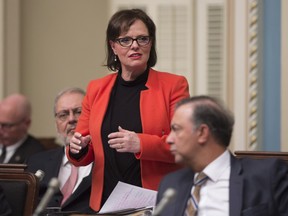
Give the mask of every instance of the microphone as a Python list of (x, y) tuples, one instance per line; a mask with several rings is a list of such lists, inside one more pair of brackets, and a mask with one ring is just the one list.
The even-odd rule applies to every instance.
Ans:
[(59, 189), (59, 184), (60, 186), (59, 180), (55, 177), (51, 179), (49, 183), (48, 188), (39, 204), (36, 209), (33, 215), (34, 216), (39, 216), (39, 214), (43, 211), (44, 211), (55, 192)]
[(45, 175), (44, 171), (40, 170), (37, 170), (35, 174), (36, 177), (38, 178), (39, 182), (42, 181)]
[(176, 194), (176, 190), (172, 188), (168, 188), (164, 193), (162, 198), (158, 204), (155, 208), (153, 212), (152, 216), (159, 216), (170, 202), (172, 201)]

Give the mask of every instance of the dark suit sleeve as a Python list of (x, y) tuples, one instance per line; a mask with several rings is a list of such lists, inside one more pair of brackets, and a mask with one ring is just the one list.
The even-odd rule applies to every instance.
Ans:
[(194, 174), (191, 170), (190, 168), (185, 168), (168, 174), (163, 178), (158, 188), (157, 198), (156, 203), (157, 204), (160, 202), (163, 197), (163, 195), (168, 188), (172, 188), (176, 191), (176, 195), (175, 196), (165, 208), (161, 214), (161, 216), (168, 216), (183, 215), (185, 210), (187, 201), (192, 187), (192, 183), (194, 183), (190, 180), (193, 179)]
[(278, 160), (275, 163), (275, 168), (271, 171), (275, 173), (271, 176), (272, 180), (272, 186), (274, 197), (275, 206), (277, 206), (278, 212), (279, 210), (278, 215), (288, 215), (288, 168), (287, 163), (284, 162), (284, 161)]

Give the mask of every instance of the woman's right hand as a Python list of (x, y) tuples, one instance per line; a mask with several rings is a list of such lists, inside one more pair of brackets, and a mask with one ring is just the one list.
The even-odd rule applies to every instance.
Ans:
[(70, 141), (69, 148), (71, 153), (75, 154), (79, 153), (79, 151), (83, 148), (84, 148), (88, 145), (91, 140), (91, 136), (89, 135), (88, 135), (84, 137), (79, 132), (75, 132), (73, 136)]

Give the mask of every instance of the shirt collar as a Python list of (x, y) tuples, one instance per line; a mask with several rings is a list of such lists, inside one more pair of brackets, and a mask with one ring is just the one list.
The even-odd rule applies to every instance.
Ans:
[(221, 176), (228, 167), (230, 167), (230, 161), (231, 159), (230, 154), (228, 150), (225, 150), (222, 154), (209, 164), (203, 171), (209, 178), (211, 181), (215, 182), (219, 180)]
[(65, 148), (63, 148), (64, 153), (62, 161), (62, 166), (65, 166), (70, 163), (67, 157), (65, 152)]

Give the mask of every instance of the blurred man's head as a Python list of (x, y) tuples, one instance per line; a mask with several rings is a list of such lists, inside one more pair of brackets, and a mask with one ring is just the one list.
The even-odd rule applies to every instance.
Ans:
[(199, 171), (212, 160), (224, 151), (229, 145), (232, 134), (234, 122), (233, 114), (227, 109), (224, 106), (221, 101), (220, 101), (215, 98), (207, 96), (197, 96), (185, 99), (184, 99), (177, 104), (174, 115), (171, 122), (171, 130), (169, 136), (167, 137), (167, 141), (170, 145), (170, 149), (175, 158), (176, 163), (183, 163), (192, 167), (195, 171)]
[(31, 105), (28, 99), (24, 95), (18, 94), (13, 94), (3, 99), (0, 103), (0, 143), (7, 146), (12, 145), (22, 139), (27, 135), (31, 122)]
[(81, 113), (82, 100), (83, 100), (85, 93), (82, 89), (78, 88), (70, 88), (60, 92), (55, 99), (54, 108), (54, 112), (56, 123), (57, 131), (60, 138), (63, 142), (66, 145), (70, 143), (70, 140), (74, 133), (78, 119)]

